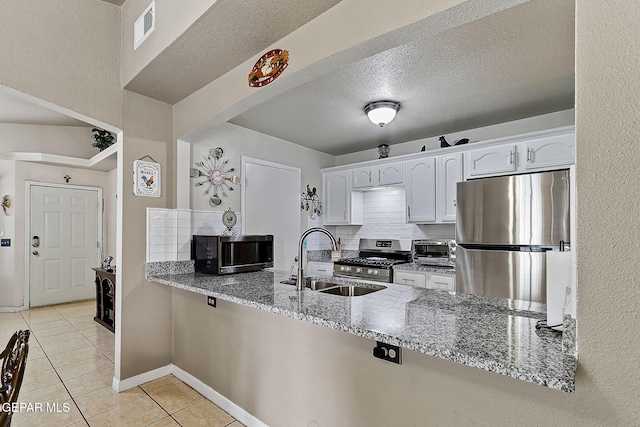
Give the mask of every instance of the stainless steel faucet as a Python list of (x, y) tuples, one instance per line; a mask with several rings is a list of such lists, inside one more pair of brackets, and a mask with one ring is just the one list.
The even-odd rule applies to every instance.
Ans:
[(332, 250), (337, 251), (338, 249), (338, 244), (334, 236), (330, 232), (323, 228), (319, 227), (314, 227), (307, 230), (301, 235), (299, 243), (298, 252), (298, 256), (297, 260), (298, 264), (298, 273), (296, 281), (296, 290), (299, 291), (303, 290), (304, 286), (302, 262), (302, 250), (304, 239), (309, 235), (315, 232), (320, 232), (328, 236), (330, 239), (333, 247)]

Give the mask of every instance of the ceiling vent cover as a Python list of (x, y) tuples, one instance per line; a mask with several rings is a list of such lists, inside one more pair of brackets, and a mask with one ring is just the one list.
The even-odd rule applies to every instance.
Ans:
[(139, 18), (135, 21), (134, 26), (134, 50), (136, 50), (149, 35), (153, 32), (155, 24), (155, 1), (152, 1)]

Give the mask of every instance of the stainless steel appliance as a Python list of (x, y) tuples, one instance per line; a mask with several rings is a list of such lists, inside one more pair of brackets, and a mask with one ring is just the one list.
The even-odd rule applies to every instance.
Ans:
[(451, 268), (455, 267), (456, 255), (456, 244), (455, 240), (435, 240), (422, 239), (418, 240), (414, 240), (412, 246), (412, 251), (413, 261), (418, 264), (430, 266), (450, 267)]
[(260, 270), (264, 268), (273, 267), (273, 235), (250, 235), (228, 236), (216, 236), (194, 235), (192, 241), (192, 258), (195, 264), (195, 271), (211, 274), (220, 275)]
[(559, 250), (570, 241), (569, 170), (556, 171), (479, 179), (457, 183), (457, 213), (456, 232), (457, 250), (456, 273), (456, 291), (460, 292), (546, 303), (546, 251)]
[(369, 239), (361, 238), (359, 242), (359, 256), (352, 258), (342, 258), (334, 262), (334, 275), (389, 283), (393, 283), (393, 265), (403, 263), (411, 262), (411, 245), (412, 241), (409, 239)]

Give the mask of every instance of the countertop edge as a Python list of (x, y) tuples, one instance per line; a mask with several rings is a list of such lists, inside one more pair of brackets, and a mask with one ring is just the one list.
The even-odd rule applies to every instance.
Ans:
[[(147, 280), (179, 289), (214, 297), (222, 300), (304, 321), (365, 338), (382, 342), (442, 359), (510, 377), (564, 392), (575, 393), (575, 377), (571, 380), (566, 380), (550, 375), (544, 375), (539, 372), (515, 367), (493, 360), (436, 348), (428, 345), (417, 343), (369, 330), (364, 330), (307, 314), (302, 314), (288, 310), (274, 307), (254, 301), (247, 300), (222, 293), (201, 288), (177, 283), (165, 277), (149, 275)], [(573, 355), (573, 373), (577, 364), (577, 360)]]

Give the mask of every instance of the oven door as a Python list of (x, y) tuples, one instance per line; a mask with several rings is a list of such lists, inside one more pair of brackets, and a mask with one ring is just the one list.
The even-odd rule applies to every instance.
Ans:
[(415, 263), (429, 265), (450, 265), (449, 246), (448, 242), (432, 241), (416, 241), (413, 245), (413, 258)]
[(219, 268), (220, 274), (224, 274), (258, 270), (264, 268), (273, 267), (273, 241), (272, 236), (235, 236), (233, 237), (221, 237), (219, 245)]

